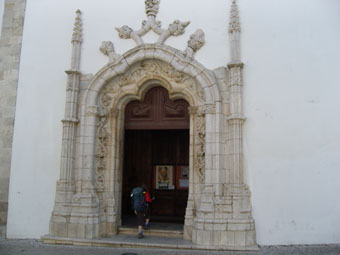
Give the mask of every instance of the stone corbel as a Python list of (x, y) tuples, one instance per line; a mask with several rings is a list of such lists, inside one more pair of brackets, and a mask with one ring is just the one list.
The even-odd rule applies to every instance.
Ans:
[(194, 34), (191, 35), (189, 41), (188, 40), (188, 45), (184, 53), (185, 58), (192, 60), (194, 57), (197, 51), (204, 45), (205, 41), (205, 36), (203, 30), (199, 29), (197, 30), (196, 30)]
[(101, 45), (100, 50), (103, 54), (109, 57), (109, 63), (112, 63), (116, 61), (120, 56), (121, 55), (116, 54), (114, 48), (113, 43), (110, 41), (103, 41)]

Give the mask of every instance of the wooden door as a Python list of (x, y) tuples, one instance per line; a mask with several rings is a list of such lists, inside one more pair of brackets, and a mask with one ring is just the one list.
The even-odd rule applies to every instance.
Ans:
[[(189, 166), (189, 126), (188, 103), (184, 100), (171, 101), (166, 90), (161, 87), (154, 87), (147, 93), (143, 102), (137, 101), (130, 102), (126, 107), (125, 124), (124, 161), (123, 186), (123, 200), (122, 209), (123, 215), (131, 213), (130, 198), (130, 192), (136, 186), (142, 184), (146, 184), (155, 198), (156, 198), (152, 204), (152, 220), (169, 221), (171, 220), (184, 222), (185, 208), (186, 208), (188, 193), (188, 189), (179, 188), (177, 184), (178, 178), (176, 168), (179, 166)], [(155, 174), (155, 167), (162, 165), (173, 166), (174, 184), (173, 189), (156, 189), (154, 182)]]

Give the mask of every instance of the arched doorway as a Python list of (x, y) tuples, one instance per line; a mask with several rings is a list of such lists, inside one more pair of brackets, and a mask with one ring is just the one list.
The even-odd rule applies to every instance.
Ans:
[[(189, 105), (187, 101), (180, 99), (173, 101), (169, 99), (169, 94), (167, 90), (156, 84), (145, 94), (143, 101), (135, 100), (130, 102), (125, 109), (125, 120), (124, 127), (125, 131), (124, 146), (123, 189), (122, 214), (123, 220), (133, 213), (130, 206), (130, 192), (136, 185), (146, 184), (155, 198), (156, 198), (152, 204), (152, 221), (184, 223), (184, 219), (188, 196), (189, 180), (189, 125), (190, 120), (188, 110)], [(161, 177), (162, 173), (166, 173), (164, 178)]]

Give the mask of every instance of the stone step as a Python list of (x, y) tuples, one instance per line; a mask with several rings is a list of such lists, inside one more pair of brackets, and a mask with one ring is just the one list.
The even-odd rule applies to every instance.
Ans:
[[(202, 245), (197, 245), (190, 242), (181, 238), (172, 237), (152, 236), (147, 236), (145, 233), (145, 237), (139, 240), (134, 232), (134, 235), (123, 235), (119, 234), (108, 238), (92, 239), (69, 238), (63, 237), (42, 236), (42, 240), (44, 244), (65, 245), (89, 246), (98, 247), (108, 247), (131, 248), (154, 249), (160, 249), (177, 250), (180, 255), (182, 250), (184, 254), (210, 254), (211, 251), (215, 251), (212, 253), (217, 255), (236, 254), (234, 253), (226, 253), (226, 251), (249, 251), (245, 254), (250, 255), (258, 255), (259, 248), (257, 246), (245, 247), (244, 246), (240, 247), (235, 246), (229, 247), (228, 246), (222, 247), (210, 247)], [(164, 251), (165, 254), (169, 254), (165, 250)]]
[[(153, 228), (146, 230), (143, 229), (143, 235), (148, 236), (170, 237), (184, 238), (183, 237), (183, 231), (177, 230), (171, 230), (155, 229), (151, 229)], [(122, 235), (137, 235), (137, 228), (125, 227), (119, 227), (118, 229), (118, 233)]]

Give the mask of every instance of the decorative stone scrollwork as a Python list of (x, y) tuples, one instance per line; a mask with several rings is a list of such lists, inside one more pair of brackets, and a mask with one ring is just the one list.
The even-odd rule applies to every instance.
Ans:
[(197, 137), (196, 135), (197, 140), (196, 145), (196, 159), (194, 165), (200, 180), (200, 183), (204, 184), (205, 176), (205, 115), (203, 114), (199, 114), (196, 118), (196, 131)]
[(103, 41), (101, 45), (100, 50), (103, 54), (109, 57), (109, 62), (115, 62), (119, 57), (119, 55), (115, 53), (114, 47), (112, 42), (110, 41)]
[(205, 36), (203, 30), (199, 29), (197, 30), (196, 30), (194, 34), (191, 35), (189, 41), (188, 40), (188, 45), (184, 53), (184, 56), (189, 59), (193, 59), (196, 52), (204, 45), (205, 41)]
[(108, 133), (105, 128), (105, 126), (107, 123), (108, 119), (108, 115), (106, 114), (104, 115), (100, 115), (99, 114), (97, 123), (96, 144), (96, 155), (95, 153), (96, 159), (96, 188), (97, 192), (103, 192), (105, 187), (104, 184), (105, 179), (106, 161), (107, 151), (108, 137)]
[(176, 87), (180, 89), (187, 89), (195, 93), (203, 102), (205, 98), (203, 89), (196, 83), (195, 79), (181, 72), (177, 71), (174, 67), (169, 64), (154, 60), (147, 60), (138, 63), (131, 67), (128, 72), (122, 75), (118, 76), (106, 85), (102, 92), (100, 99), (102, 103), (102, 105), (109, 108), (109, 105), (112, 104), (112, 99), (124, 89), (131, 85), (138, 83), (138, 82), (147, 78), (152, 79), (155, 77), (163, 77), (167, 78), (169, 82), (176, 83)]

